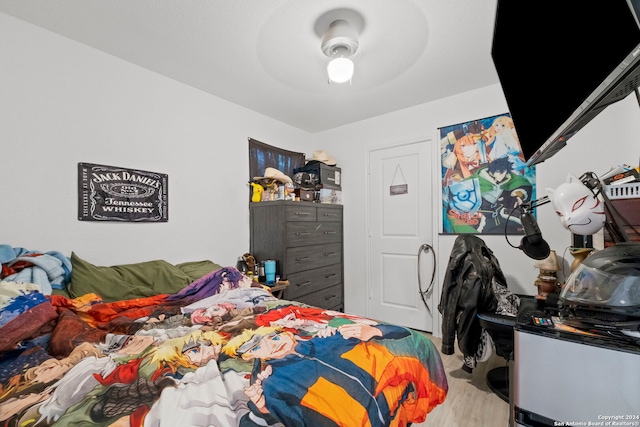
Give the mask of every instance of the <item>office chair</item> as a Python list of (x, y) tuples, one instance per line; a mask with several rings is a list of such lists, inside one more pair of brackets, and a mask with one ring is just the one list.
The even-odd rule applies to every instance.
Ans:
[(507, 366), (499, 366), (492, 369), (487, 373), (487, 384), (492, 391), (504, 401), (509, 403), (509, 367), (514, 358), (514, 330), (516, 323), (516, 317), (498, 314), (490, 312), (477, 313), (480, 324), (488, 333), (493, 341), (496, 355), (504, 358), (507, 362)]

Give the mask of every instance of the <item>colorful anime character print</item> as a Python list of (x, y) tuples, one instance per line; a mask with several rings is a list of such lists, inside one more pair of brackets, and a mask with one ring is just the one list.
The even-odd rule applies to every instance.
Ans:
[[(415, 346), (411, 330), (391, 325), (352, 322), (336, 327), (332, 334), (315, 336), (307, 340), (299, 340), (293, 333), (278, 326), (270, 327), (264, 326), (234, 338), (225, 347), (226, 352), (254, 362), (251, 384), (244, 390), (250, 400), (249, 407), (251, 411), (243, 419), (240, 425), (246, 427), (277, 423), (299, 426), (338, 425), (405, 426), (412, 422), (424, 422), (424, 417), (413, 418), (413, 414), (427, 413), (445, 398), (448, 389), (444, 372), (439, 372), (433, 379), (424, 365), (426, 353)], [(373, 353), (377, 363), (371, 364)]]
[[(194, 382), (195, 372), (217, 358), (227, 338), (215, 332), (196, 330), (186, 335), (159, 343), (155, 341), (139, 353), (127, 354), (126, 345), (104, 357), (94, 356), (85, 357), (71, 369), (57, 382), (51, 386), (51, 395), (20, 418), (21, 423), (28, 423), (33, 426), (60, 426), (79, 425), (108, 426), (116, 424), (137, 427), (143, 426), (151, 408), (157, 409), (156, 402), (166, 388), (177, 389), (179, 394), (190, 395), (190, 384)], [(130, 340), (131, 345), (139, 349), (138, 343), (148, 340)]]
[(514, 125), (513, 118), (506, 116), (499, 116), (494, 119), (490, 128), (485, 137), (485, 143), (487, 147), (488, 155), (491, 160), (495, 160), (499, 158), (511, 156), (522, 156), (519, 140)]
[(507, 115), (501, 115), (452, 126), (441, 128), (443, 228), (444, 233), (467, 234), (499, 234), (505, 233), (517, 234), (523, 230), (519, 218), (520, 212), (514, 209), (517, 204), (535, 199), (535, 169), (526, 167), (512, 119)]
[(374, 325), (378, 324), (375, 321), (357, 316), (350, 315), (345, 313), (313, 307), (307, 307), (295, 305), (288, 305), (283, 307), (273, 309), (256, 317), (256, 324), (260, 326), (273, 326), (280, 327), (295, 334), (300, 338), (309, 338), (316, 335), (325, 336), (334, 334), (337, 328), (343, 324), (359, 322)]

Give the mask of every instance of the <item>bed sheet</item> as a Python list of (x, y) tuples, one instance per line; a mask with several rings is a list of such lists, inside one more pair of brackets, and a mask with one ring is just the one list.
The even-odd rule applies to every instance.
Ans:
[(73, 299), (57, 296), (43, 298), (25, 287), (15, 297), (4, 299), (0, 316), (0, 426), (328, 426), (403, 426), (424, 421), (430, 411), (445, 400), (449, 388), (440, 356), (432, 342), (421, 332), (363, 317), (326, 310), (276, 298), (266, 289), (257, 286), (233, 267), (223, 268), (201, 278), (177, 293), (106, 303), (95, 293)]

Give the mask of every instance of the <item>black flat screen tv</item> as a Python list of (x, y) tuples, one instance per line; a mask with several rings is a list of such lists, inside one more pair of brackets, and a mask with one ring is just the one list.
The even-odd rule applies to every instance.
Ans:
[(640, 83), (640, 0), (561, 1), (557, 0), (528, 1), (498, 0), (496, 13), (491, 55), (528, 165), (533, 165), (548, 159), (565, 146), (570, 138), (608, 106), (635, 92)]

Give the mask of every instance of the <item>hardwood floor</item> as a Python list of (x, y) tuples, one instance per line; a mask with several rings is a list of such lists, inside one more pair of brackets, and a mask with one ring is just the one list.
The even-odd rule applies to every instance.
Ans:
[[(425, 422), (411, 426), (413, 427), (443, 426), (452, 427), (509, 427), (509, 405), (501, 399), (488, 388), (486, 381), (486, 375), (489, 370), (497, 366), (506, 366), (506, 360), (494, 354), (487, 362), (479, 363), (471, 374), (464, 372), (461, 368), (463, 364), (463, 358), (456, 344), (456, 352), (452, 355), (441, 355), (447, 376), (449, 388), (446, 400), (427, 415)], [(427, 334), (440, 351), (441, 345), (441, 339)]]

